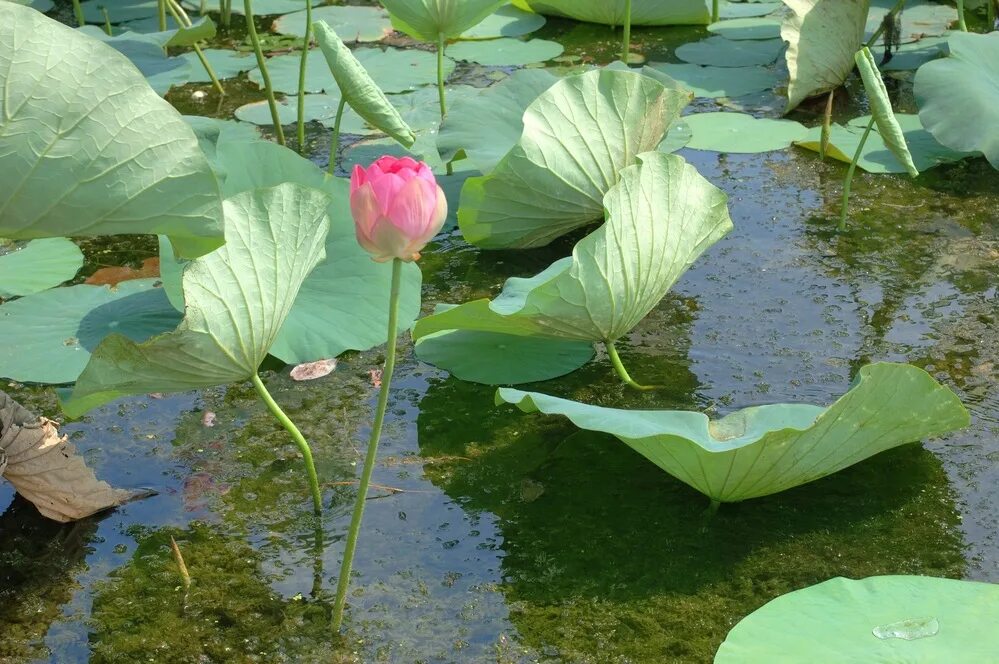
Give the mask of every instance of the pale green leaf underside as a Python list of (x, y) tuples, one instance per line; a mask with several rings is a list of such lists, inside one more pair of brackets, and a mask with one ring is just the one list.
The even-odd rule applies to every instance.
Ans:
[(611, 434), (678, 479), (718, 502), (733, 502), (772, 494), (824, 477), (887, 449), (968, 426), (969, 415), (956, 395), (919, 368), (904, 364), (878, 363), (863, 367), (851, 390), (827, 408), (802, 404), (780, 404), (747, 408), (712, 422), (702, 413), (683, 411), (631, 411), (598, 407), (540, 394), (508, 389), (498, 390), (497, 403), (512, 403), (524, 411), (566, 416), (579, 428)]
[(458, 217), (462, 232), (468, 242), (486, 248), (522, 248), (543, 246), (563, 234), (603, 218), (603, 196), (618, 180), (620, 170), (634, 163), (637, 155), (655, 148), (692, 97), (639, 73), (608, 70), (595, 70), (559, 81), (530, 104), (523, 116), (523, 132), (519, 141), (488, 176), (469, 179), (463, 190)]
[(916, 576), (877, 576), (859, 580), (837, 578), (780, 596), (740, 621), (729, 634), (716, 655), (715, 664), (743, 664), (747, 662), (808, 661), (819, 662), (904, 662), (929, 664), (936, 662), (984, 662), (993, 659), (999, 650), (999, 633), (994, 629), (999, 605), (999, 585), (950, 579)]
[(917, 177), (919, 172), (914, 163), (905, 139), (902, 129), (894, 115), (890, 99), (879, 70), (869, 49), (865, 47), (856, 53), (855, 59), (865, 87), (874, 119), (880, 136), (887, 147), (906, 170), (911, 177)]
[(726, 195), (699, 175), (695, 169), (678, 156), (647, 152), (640, 157), (640, 164), (623, 170), (620, 182), (604, 196), (608, 222), (583, 239), (573, 248), (573, 255), (559, 261), (531, 279), (508, 279), (501, 294), (494, 301), (477, 300), (420, 320), (414, 330), (414, 339), (442, 330), (460, 329), (586, 341), (614, 341), (628, 332), (648, 314), (700, 254), (731, 229)]
[[(704, 0), (632, 0), (632, 25), (703, 25), (709, 23), (710, 19), (709, 3)], [(514, 6), (528, 7), (537, 13), (565, 16), (583, 21), (616, 26), (622, 25), (625, 15), (625, 0), (514, 0)]]
[(84, 257), (77, 245), (66, 238), (45, 238), (32, 241), (22, 248), (5, 254), (0, 254), (0, 298), (7, 298), (32, 294), (54, 287), (74, 277), (83, 264)]
[(785, 56), (790, 76), (786, 112), (793, 110), (806, 98), (832, 90), (842, 85), (854, 67), (854, 55), (862, 44), (870, 0), (784, 0), (793, 13), (786, 18), (781, 30), (781, 37), (789, 43)]
[(225, 200), (226, 244), (218, 250), (187, 265), (182, 276), (187, 315), (176, 330), (138, 344), (122, 336), (112, 334), (99, 344), (64, 408), (68, 415), (77, 416), (96, 406), (127, 394), (182, 391), (245, 380), (255, 373), (274, 342), (296, 298), (301, 284), (325, 255), (324, 247), (329, 224), (326, 211), (330, 198), (321, 191), (287, 183), (270, 189), (254, 189)]
[(320, 21), (314, 24), (315, 36), (333, 76), (337, 83), (340, 93), (355, 112), (371, 125), (387, 134), (406, 147), (411, 146), (416, 138), (413, 132), (348, 47), (344, 44), (335, 31), (324, 22)]
[(0, 129), (0, 232), (0, 236), (23, 238), (163, 233), (173, 237), (179, 250), (188, 256), (200, 255), (218, 246), (221, 240), (221, 203), (217, 184), (191, 130), (174, 108), (155, 94), (132, 64), (113, 49), (19, 4), (0, 2)]
[(381, 4), (388, 10), (395, 28), (419, 40), (436, 43), (440, 34), (446, 39), (455, 38), (479, 23), (502, 6), (507, 4), (507, 0), (384, 0)]

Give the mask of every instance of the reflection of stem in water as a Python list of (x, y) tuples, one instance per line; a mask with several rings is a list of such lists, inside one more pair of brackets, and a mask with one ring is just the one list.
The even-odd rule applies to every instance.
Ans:
[(346, 107), (346, 98), (342, 96), (339, 103), (332, 131), (329, 156), (328, 173), (334, 176), (337, 167), (342, 118)]
[(278, 143), (283, 146), (286, 144), (271, 80), (256, 29), (252, 7), (252, 0), (244, 0), (244, 10), (248, 34), (253, 47), (261, 77), (263, 81), (266, 95), (271, 114), (273, 124)]
[(314, 511), (318, 516), (322, 511), (322, 497), (317, 474), (309, 444), (296, 426), (274, 400), (264, 385), (258, 374), (254, 373), (252, 377), (253, 384), (261, 398), (274, 416), (291, 435), (303, 457), (305, 463), (313, 499)]
[(846, 230), (847, 217), (852, 181), (856, 168), (857, 163), (861, 157), (864, 147), (875, 122), (873, 114), (858, 145), (854, 156), (848, 169), (844, 183), (839, 224), (837, 230), (841, 232)]
[(393, 260), (391, 289), (389, 303), (389, 313), (386, 356), (377, 406), (353, 512), (342, 561), (333, 611), (332, 624), (334, 634), (338, 634), (342, 624), (343, 612), (350, 580), (353, 557), (355, 552), (371, 477), (377, 454), (377, 449), (386, 410), (395, 362), (397, 330), (398, 304), (403, 261), (397, 258)]
[(662, 386), (650, 385), (642, 385), (633, 380), (627, 370), (624, 366), (616, 349), (615, 342), (611, 341), (605, 341), (605, 345), (607, 349), (611, 362), (622, 381), (633, 388), (642, 391), (649, 391), (658, 389)]
[(627, 64), (629, 59), (631, 40), (631, 20), (632, 0), (625, 0), (625, 10), (623, 26), (623, 31), (621, 57), (621, 61)]

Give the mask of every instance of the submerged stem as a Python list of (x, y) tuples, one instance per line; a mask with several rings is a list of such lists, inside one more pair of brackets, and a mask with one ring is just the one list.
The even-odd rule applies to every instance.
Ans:
[(381, 386), (363, 469), (359, 482), (357, 498), (355, 503), (338, 580), (336, 596), (333, 609), (332, 622), (334, 633), (339, 633), (342, 623), (346, 594), (349, 586), (352, 563), (357, 543), (371, 477), (377, 453), (377, 449), (386, 410), (395, 362), (398, 305), (401, 277), (402, 263), (401, 259), (393, 259), (392, 278), (389, 305), (388, 333), (385, 365), (382, 373)]
[(631, 38), (631, 26), (632, 4), (632, 0), (625, 0), (622, 44), (621, 61), (627, 64), (629, 59)]
[(297, 427), (274, 400), (263, 383), (258, 374), (254, 373), (252, 377), (252, 382), (258, 393), (272, 414), (291, 435), (303, 457), (305, 463), (314, 505), (314, 511), (318, 516), (322, 511), (322, 496), (311, 450), (308, 443)]
[(299, 82), (297, 101), (298, 105), (297, 110), (297, 134), (298, 152), (304, 155), (305, 145), (304, 99), (305, 95), (305, 84), (307, 68), (307, 58), (310, 50), (312, 29), (312, 0), (306, 0), (306, 25), (299, 71)]
[(340, 138), (341, 124), (346, 105), (346, 97), (341, 97), (338, 107), (332, 131), (330, 150), (329, 156), (328, 173), (334, 176), (337, 165), (338, 159), (338, 151)]
[(443, 33), (438, 33), (437, 50), (437, 78), (441, 120), (445, 119), (447, 112), (444, 73), (444, 60), (445, 38)]
[(873, 115), (859, 143), (852, 161), (847, 172), (844, 184), (843, 194), (839, 224), (837, 230), (841, 232), (846, 230), (847, 215), (850, 195), (853, 176), (867, 139), (875, 123)]
[(650, 385), (642, 385), (633, 380), (627, 370), (624, 366), (616, 349), (615, 342), (611, 341), (604, 341), (605, 345), (612, 363), (618, 375), (626, 384), (635, 389), (642, 391), (649, 391), (659, 389), (660, 386)]
[(252, 9), (252, 0), (244, 0), (244, 10), (248, 34), (253, 47), (261, 77), (264, 83), (265, 91), (272, 118), (277, 141), (281, 146), (285, 145), (285, 138), (278, 111), (270, 76), (266, 64), (255, 25)]

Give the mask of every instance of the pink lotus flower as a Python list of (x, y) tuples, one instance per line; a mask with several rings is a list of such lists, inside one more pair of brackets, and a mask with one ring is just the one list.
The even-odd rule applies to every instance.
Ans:
[(366, 169), (356, 165), (351, 176), (350, 201), (358, 243), (378, 261), (383, 262), (398, 258), (404, 261), (414, 261), (420, 257), (419, 251), (439, 232), (447, 215), (447, 200), (427, 164), (408, 157), (383, 156)]

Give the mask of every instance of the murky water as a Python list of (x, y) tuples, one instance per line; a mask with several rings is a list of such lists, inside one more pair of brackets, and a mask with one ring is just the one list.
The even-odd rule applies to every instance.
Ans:
[[(828, 478), (777, 495), (723, 507), (713, 520), (704, 519), (705, 499), (608, 436), (579, 432), (566, 422), (493, 406), (493, 388), (461, 382), (417, 361), (404, 343), (355, 569), (343, 648), (331, 652), (329, 613), (360, 460), (376, 395), (367, 372), (381, 363), (380, 351), (347, 355), (327, 379), (296, 384), (283, 368), (265, 375), (268, 387), (313, 444), (328, 509), (322, 525), (315, 520), (297, 452), (247, 384), (190, 394), (124, 399), (63, 428), (103, 478), (119, 486), (154, 488), (159, 494), (100, 518), (62, 527), (45, 521), (0, 484), (0, 576), (0, 662), (310, 662), (620, 662), (709, 661), (725, 634), (742, 617), (775, 596), (839, 575), (924, 574), (999, 582), (999, 275), (999, 175), (982, 160), (936, 169), (919, 178), (859, 175), (855, 181), (850, 232), (834, 233), (844, 164), (819, 162), (815, 154), (795, 149), (763, 155), (723, 155), (685, 150), (680, 153), (729, 195), (735, 230), (706, 254), (620, 349), (637, 380), (670, 387), (638, 395), (620, 384), (605, 357), (564, 378), (528, 388), (618, 408), (693, 408), (717, 415), (755, 404), (789, 401), (827, 403), (846, 390), (858, 366), (879, 359), (911, 361), (957, 391), (974, 415), (971, 428), (941, 439), (891, 450)], [(425, 306), (497, 292), (506, 276), (529, 276), (570, 251), (574, 237), (533, 252), (479, 252), (453, 235), (425, 259)], [(541, 36), (562, 38), (570, 54), (605, 63), (618, 47), (609, 29), (553, 21)], [(637, 48), (663, 60), (672, 44), (699, 37), (702, 30), (637, 30)], [(52, 391), (7, 386), (13, 395), (38, 412), (58, 413)], [(141, 259), (152, 247), (89, 244), (92, 267), (128, 252)], [(169, 546), (177, 540), (194, 581), (186, 592)], [(315, 132), (316, 161), (323, 164), (325, 132)], [(202, 426), (204, 411), (218, 414), (215, 427)], [(860, 112), (844, 106), (844, 119)]]

